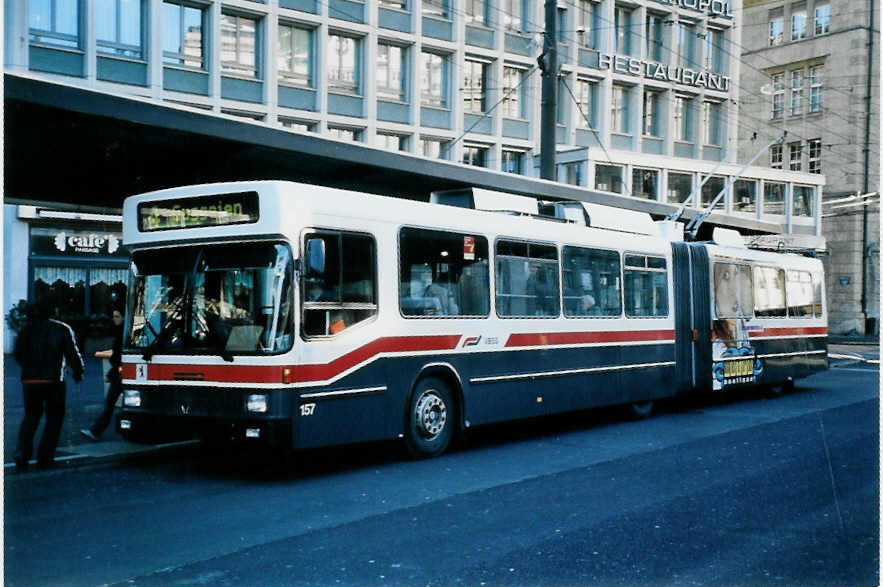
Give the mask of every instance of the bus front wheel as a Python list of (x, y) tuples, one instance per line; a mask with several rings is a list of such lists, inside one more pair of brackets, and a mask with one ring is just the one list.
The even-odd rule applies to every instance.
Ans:
[(438, 456), (446, 450), (451, 440), (456, 422), (456, 414), (452, 394), (446, 383), (434, 377), (427, 377), (418, 382), (410, 398), (405, 429), (405, 441), (410, 454), (415, 458), (428, 458)]

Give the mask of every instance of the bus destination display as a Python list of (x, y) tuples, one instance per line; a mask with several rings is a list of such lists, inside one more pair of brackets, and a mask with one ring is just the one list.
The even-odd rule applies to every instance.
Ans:
[(240, 224), (257, 222), (259, 215), (258, 196), (257, 192), (240, 192), (205, 196), (139, 203), (138, 207), (139, 227), (142, 232), (187, 228)]

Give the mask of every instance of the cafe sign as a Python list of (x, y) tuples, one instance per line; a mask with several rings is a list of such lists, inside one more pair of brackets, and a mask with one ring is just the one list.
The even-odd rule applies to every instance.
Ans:
[(599, 69), (610, 69), (615, 73), (630, 75), (660, 81), (669, 82), (692, 87), (727, 92), (730, 88), (730, 77), (703, 70), (694, 70), (689, 68), (667, 65), (626, 56), (604, 53), (599, 53)]
[(126, 252), (121, 246), (121, 237), (119, 233), (46, 228), (42, 227), (31, 229), (31, 254), (38, 255), (69, 256), (92, 255), (115, 256), (126, 256)]

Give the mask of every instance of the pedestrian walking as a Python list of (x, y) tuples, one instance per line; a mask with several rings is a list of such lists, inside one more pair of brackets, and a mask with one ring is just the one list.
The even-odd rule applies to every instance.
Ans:
[(81, 434), (93, 440), (97, 441), (109, 424), (117, 401), (122, 392), (121, 376), (119, 370), (121, 363), (121, 354), (123, 331), (123, 313), (115, 308), (112, 313), (113, 344), (111, 349), (104, 350), (95, 352), (95, 357), (110, 360), (110, 368), (105, 377), (110, 385), (105, 401), (104, 410), (90, 427), (81, 430)]
[(14, 351), (14, 357), (21, 367), (21, 375), (25, 412), (19, 432), (18, 445), (15, 455), (16, 470), (20, 472), (27, 471), (33, 448), (34, 435), (45, 410), (46, 422), (37, 452), (37, 467), (42, 470), (52, 467), (65, 413), (66, 396), (65, 369), (70, 366), (75, 381), (81, 382), (84, 370), (84, 363), (76, 342), (73, 330), (69, 325), (55, 318), (56, 309), (43, 301), (36, 304), (33, 318), (19, 334)]

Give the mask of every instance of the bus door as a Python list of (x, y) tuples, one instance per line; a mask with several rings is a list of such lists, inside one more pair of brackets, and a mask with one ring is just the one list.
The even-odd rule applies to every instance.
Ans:
[(690, 243), (673, 243), (673, 271), (675, 307), (676, 368), (677, 386), (679, 391), (698, 390), (706, 390), (711, 388), (712, 357), (709, 258), (705, 245)]

